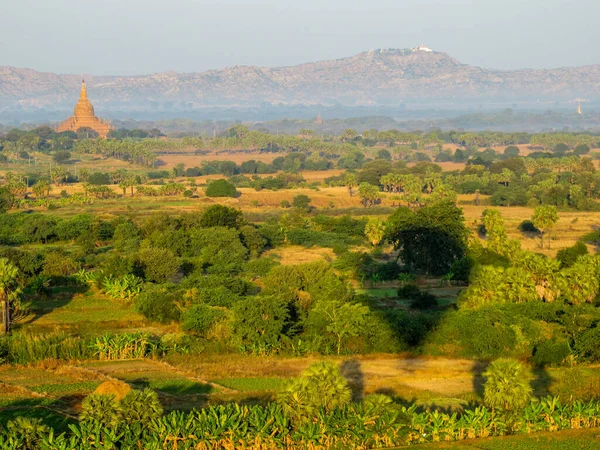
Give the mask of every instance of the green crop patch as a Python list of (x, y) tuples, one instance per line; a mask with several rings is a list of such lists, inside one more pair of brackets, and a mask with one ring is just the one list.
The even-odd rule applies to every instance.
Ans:
[(281, 389), (289, 380), (282, 378), (231, 378), (227, 379), (215, 380), (215, 383), (219, 384), (228, 388), (244, 392), (245, 391), (273, 391)]
[(43, 394), (47, 394), (55, 396), (59, 396), (64, 394), (81, 393), (88, 393), (94, 391), (101, 382), (99, 381), (89, 381), (85, 382), (72, 383), (58, 384), (43, 384), (30, 387), (30, 390)]

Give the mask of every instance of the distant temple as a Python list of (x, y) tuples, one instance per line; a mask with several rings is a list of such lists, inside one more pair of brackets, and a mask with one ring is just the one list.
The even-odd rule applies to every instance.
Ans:
[(314, 123), (320, 125), (324, 124), (323, 123), (323, 120), (320, 113), (319, 113)]
[(84, 81), (82, 79), (82, 86), (79, 100), (74, 109), (74, 115), (69, 118), (58, 125), (57, 130), (58, 132), (69, 131), (77, 132), (78, 129), (86, 127), (96, 131), (101, 138), (106, 138), (108, 134), (113, 128), (109, 122), (100, 119), (95, 116), (94, 109), (87, 97), (87, 92)]
[(582, 113), (580, 100), (578, 98), (577, 112), (580, 116)]

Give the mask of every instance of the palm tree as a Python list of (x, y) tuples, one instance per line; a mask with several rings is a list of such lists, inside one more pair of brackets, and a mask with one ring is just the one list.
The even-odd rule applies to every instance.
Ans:
[[(540, 245), (542, 249), (544, 246), (544, 235), (551, 230), (551, 229), (558, 220), (558, 216), (556, 206), (542, 205), (535, 208), (534, 213), (532, 220), (534, 226), (540, 230)], [(550, 248), (550, 242), (548, 239), (548, 248)]]
[(375, 248), (382, 240), (384, 236), (385, 232), (385, 226), (384, 222), (380, 219), (374, 218), (370, 218), (365, 228), (365, 235)]
[(513, 412), (523, 409), (529, 402), (532, 396), (532, 388), (530, 383), (533, 378), (530, 369), (517, 360), (510, 358), (500, 358), (490, 364), (489, 368), (484, 374), (486, 381), (484, 387), (484, 400), (486, 404), (493, 409), (497, 409), (507, 412)]
[(356, 176), (350, 173), (346, 175), (345, 181), (345, 185), (347, 188), (349, 192), (350, 197), (354, 196), (353, 195), (353, 190), (357, 185)]
[(45, 180), (39, 180), (33, 185), (32, 189), (37, 198), (40, 198), (44, 196), (44, 195), (48, 196), (52, 188), (49, 182)]
[(17, 281), (19, 270), (5, 258), (0, 258), (0, 303), (3, 315), (2, 320), (3, 333), (6, 334), (10, 331), (11, 311), (11, 307), (16, 307), (19, 299), (20, 290)]
[(293, 416), (306, 419), (312, 417), (321, 408), (330, 411), (335, 408), (348, 404), (351, 399), (351, 390), (346, 379), (342, 375), (339, 368), (331, 362), (316, 362), (304, 371), (300, 377), (288, 385), (278, 396), (278, 401), (287, 413)]

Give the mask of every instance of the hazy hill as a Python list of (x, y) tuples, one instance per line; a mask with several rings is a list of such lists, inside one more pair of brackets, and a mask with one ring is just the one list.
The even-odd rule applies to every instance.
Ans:
[[(397, 50), (391, 49), (365, 52), (348, 58), (309, 63), (288, 67), (269, 68), (249, 66), (240, 66), (198, 73), (167, 72), (141, 76), (85, 76), (90, 97), (95, 105), (107, 110), (143, 110), (147, 109), (194, 108), (211, 105), (234, 106), (286, 103), (291, 104), (394, 105), (404, 102), (450, 102), (455, 104), (477, 101), (534, 101), (571, 100), (580, 96), (594, 101), (600, 99), (600, 65), (542, 70), (501, 71), (471, 66), (459, 62), (445, 53), (420, 50)], [(5, 66), (0, 68), (0, 108), (6, 110), (39, 108), (54, 109), (71, 108), (78, 97), (81, 75), (61, 75)]]

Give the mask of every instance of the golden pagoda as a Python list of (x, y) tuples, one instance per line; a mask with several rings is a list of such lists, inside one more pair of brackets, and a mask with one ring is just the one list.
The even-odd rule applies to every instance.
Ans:
[(100, 137), (106, 138), (108, 134), (113, 128), (109, 122), (96, 118), (93, 106), (87, 97), (87, 92), (84, 80), (82, 80), (82, 86), (79, 100), (75, 106), (74, 111), (74, 115), (59, 124), (57, 128), (57, 132), (70, 131), (77, 132), (78, 129), (83, 128), (89, 128), (97, 132)]

